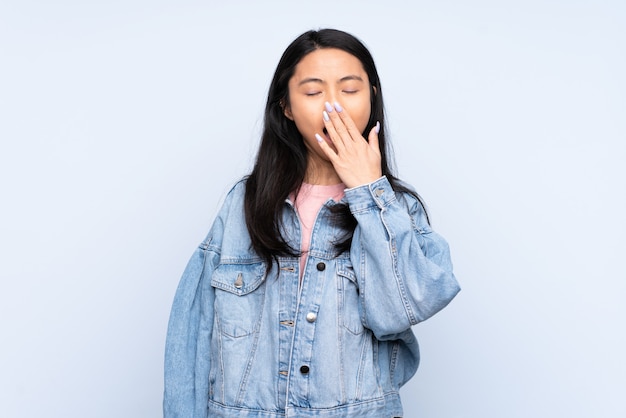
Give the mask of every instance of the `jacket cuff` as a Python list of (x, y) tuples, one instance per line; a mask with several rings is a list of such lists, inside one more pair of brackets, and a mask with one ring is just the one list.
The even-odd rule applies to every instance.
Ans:
[(374, 207), (383, 208), (396, 200), (395, 193), (385, 175), (371, 183), (344, 190), (345, 191), (345, 198), (353, 214), (364, 211)]

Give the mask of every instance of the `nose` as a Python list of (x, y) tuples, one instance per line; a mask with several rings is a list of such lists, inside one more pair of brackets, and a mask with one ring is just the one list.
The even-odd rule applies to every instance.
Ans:
[(327, 96), (327, 101), (334, 109), (334, 106), (337, 101), (337, 92), (330, 90)]
[(335, 105), (334, 104), (337, 100), (337, 96), (335, 92), (331, 92), (328, 96), (329, 101), (331, 105)]

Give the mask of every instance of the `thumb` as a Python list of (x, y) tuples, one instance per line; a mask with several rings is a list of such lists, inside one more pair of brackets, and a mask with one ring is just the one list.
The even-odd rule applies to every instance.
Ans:
[(369, 134), (368, 137), (368, 141), (369, 145), (377, 151), (380, 151), (379, 146), (378, 133), (379, 135), (381, 125), (379, 124), (381, 123), (377, 121), (375, 126), (371, 129)]

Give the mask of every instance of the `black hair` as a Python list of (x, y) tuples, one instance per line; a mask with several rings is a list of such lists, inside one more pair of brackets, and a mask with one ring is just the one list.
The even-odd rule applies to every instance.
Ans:
[[(307, 167), (307, 150), (301, 135), (294, 122), (284, 115), (284, 107), (289, 105), (289, 94), (288, 85), (297, 65), (307, 54), (321, 48), (336, 48), (347, 52), (359, 59), (369, 79), (370, 85), (371, 108), (370, 117), (364, 132), (369, 132), (379, 120), (380, 128), (378, 135), (380, 148), (382, 174), (386, 176), (395, 191), (407, 192), (419, 199), (418, 195), (393, 175), (391, 164), (391, 152), (386, 141), (383, 97), (379, 77), (372, 56), (364, 44), (351, 34), (336, 29), (324, 29), (317, 31), (307, 31), (294, 40), (285, 50), (278, 64), (270, 85), (264, 116), (264, 126), (260, 145), (252, 172), (247, 177), (244, 203), (246, 223), (253, 249), (269, 265), (280, 256), (300, 257), (300, 249), (292, 248), (283, 234), (282, 213), (286, 200), (290, 193), (298, 190), (303, 181)], [(345, 237), (334, 245), (339, 253), (349, 249), (353, 230), (356, 226), (356, 221), (345, 203), (332, 208), (336, 221), (346, 232)]]

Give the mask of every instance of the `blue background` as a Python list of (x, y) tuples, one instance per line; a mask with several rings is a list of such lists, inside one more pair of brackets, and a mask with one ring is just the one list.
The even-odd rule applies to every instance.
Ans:
[(92, 1), (8, 1), (0, 3), (0, 380), (1, 416), (9, 417), (153, 417), (161, 415), (163, 345), (170, 304), (186, 261), (207, 231), (227, 189), (250, 168), (256, 151), (268, 85), (282, 50), (299, 34), (311, 28), (338, 27), (363, 38), (378, 62), (400, 177), (414, 185), (429, 204), (434, 228), (449, 240), (462, 291), (447, 309), (414, 329), (422, 346), (422, 365), (416, 376), (402, 391), (407, 417), (442, 418), (529, 417), (626, 417), (625, 307), (626, 199), (626, 4), (621, 1), (399, 1), (233, 2), (136, 0)]

